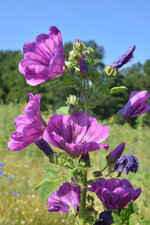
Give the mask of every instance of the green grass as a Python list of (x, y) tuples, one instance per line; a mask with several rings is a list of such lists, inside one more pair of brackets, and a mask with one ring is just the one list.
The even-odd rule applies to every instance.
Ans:
[[(10, 104), (11, 105), (0, 105), (0, 162), (4, 163), (5, 167), (0, 167), (0, 170), (4, 170), (4, 175), (0, 176), (0, 225), (19, 225), (23, 224), (28, 225), (64, 225), (74, 224), (71, 217), (70, 219), (67, 214), (51, 213), (47, 212), (46, 206), (48, 202), (41, 203), (39, 199), (39, 191), (34, 192), (34, 189), (44, 177), (43, 169), (47, 167), (52, 166), (42, 152), (33, 144), (21, 151), (13, 152), (7, 149), (7, 144), (10, 138), (11, 132), (15, 130), (14, 123), (14, 118), (18, 115), (23, 114), (23, 106)], [(102, 169), (105, 165), (105, 156), (122, 142), (126, 142), (126, 146), (124, 154), (128, 154), (129, 153), (135, 155), (139, 160), (140, 167), (138, 172), (136, 174), (130, 173), (127, 177), (123, 172), (123, 177), (130, 180), (135, 188), (141, 186), (143, 192), (137, 201), (136, 201), (139, 207), (140, 217), (145, 216), (150, 219), (149, 210), (150, 212), (150, 165), (150, 129), (146, 127), (143, 128), (139, 125), (137, 129), (133, 129), (127, 124), (123, 125), (125, 126), (115, 125), (110, 126), (110, 133), (107, 142), (110, 146), (110, 151), (107, 151), (102, 149), (96, 152), (90, 153), (92, 167), (92, 171)], [(102, 210), (102, 206), (98, 198), (95, 195), (96, 208), (98, 211)], [(18, 191), (18, 195), (13, 195), (14, 191)], [(48, 122), (48, 115), (43, 116)], [(12, 177), (12, 181), (8, 181), (8, 177)], [(92, 176), (90, 172), (88, 176)], [(63, 171), (64, 174), (67, 171)], [(62, 173), (62, 168), (60, 170)], [(137, 223), (137, 225), (141, 223)]]

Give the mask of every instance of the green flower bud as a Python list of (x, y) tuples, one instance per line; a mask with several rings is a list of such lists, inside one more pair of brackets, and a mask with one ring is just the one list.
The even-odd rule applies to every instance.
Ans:
[(76, 41), (73, 46), (73, 49), (77, 51), (82, 52), (85, 48), (85, 44), (84, 43), (80, 41)]
[(111, 65), (109, 65), (105, 67), (104, 70), (105, 75), (109, 77), (114, 76), (117, 74), (117, 69), (116, 71), (115, 67), (111, 67)]
[(93, 55), (94, 54), (94, 50), (90, 47), (89, 47), (85, 50), (88, 56), (89, 55)]

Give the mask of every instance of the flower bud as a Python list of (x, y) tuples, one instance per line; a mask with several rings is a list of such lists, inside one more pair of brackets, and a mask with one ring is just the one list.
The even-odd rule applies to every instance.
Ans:
[(86, 51), (83, 51), (82, 55), (85, 59), (86, 58), (88, 54), (87, 53)]
[(69, 97), (67, 97), (67, 101), (66, 104), (69, 105), (73, 105), (78, 104), (78, 98), (74, 95), (69, 95)]
[(73, 44), (73, 49), (80, 52), (84, 50), (85, 48), (85, 44), (80, 40), (76, 39), (74, 45)]
[(105, 75), (109, 77), (115, 76), (117, 74), (117, 70), (113, 67), (110, 66), (112, 65), (109, 65), (105, 67), (104, 70)]
[(85, 61), (81, 58), (79, 60), (80, 73), (88, 72), (88, 67)]
[(43, 151), (46, 156), (47, 156), (51, 155), (53, 151), (49, 144), (45, 141), (45, 140), (41, 139), (35, 142), (35, 143), (38, 148)]

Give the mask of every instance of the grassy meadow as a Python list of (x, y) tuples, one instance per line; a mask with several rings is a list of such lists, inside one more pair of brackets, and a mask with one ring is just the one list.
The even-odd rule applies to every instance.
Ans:
[[(1, 104), (0, 107), (0, 225), (23, 225), (21, 224), (30, 225), (68, 225), (73, 224), (73, 218), (69, 217), (66, 214), (52, 213), (47, 212), (47, 202), (41, 203), (39, 199), (39, 191), (34, 192), (34, 188), (38, 185), (45, 175), (43, 170), (48, 167), (52, 167), (48, 160), (40, 150), (33, 144), (21, 151), (13, 152), (7, 148), (7, 144), (10, 138), (11, 131), (15, 130), (14, 123), (14, 118), (18, 115), (23, 114), (24, 106), (22, 105), (16, 105), (12, 104), (6, 105)], [(143, 191), (137, 202), (139, 207), (139, 221), (137, 221), (137, 225), (142, 223), (139, 222), (141, 217), (146, 216), (150, 221), (150, 142), (150, 128), (141, 126), (142, 115), (136, 129), (134, 129), (128, 124), (123, 125), (125, 126), (115, 125), (110, 126), (110, 134), (107, 142), (110, 146), (110, 150), (112, 150), (122, 142), (126, 142), (126, 146), (124, 154), (130, 153), (136, 156), (139, 160), (139, 171), (135, 174), (131, 173), (127, 176), (123, 172), (123, 178), (129, 178), (135, 188), (142, 186), (141, 187)], [(92, 171), (102, 169), (105, 165), (105, 158), (109, 151), (102, 150), (94, 152), (90, 154), (92, 167)], [(95, 200), (97, 209), (101, 212), (102, 207), (99, 199), (96, 196)], [(46, 121), (48, 121), (48, 113), (41, 113)], [(61, 172), (66, 173), (60, 167)]]

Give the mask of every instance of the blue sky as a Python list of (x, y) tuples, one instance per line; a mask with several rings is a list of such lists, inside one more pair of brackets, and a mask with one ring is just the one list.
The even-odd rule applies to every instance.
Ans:
[(10, 49), (14, 50), (18, 49), (22, 50), (23, 44), (27, 41), (33, 41), (38, 34), (43, 33), (48, 33), (50, 26), (54, 25), (58, 27), (61, 31), (64, 43), (68, 41), (73, 41), (77, 38), (83, 40), (95, 40), (98, 44), (103, 46), (105, 50), (104, 63), (109, 64), (114, 61), (117, 57), (121, 55), (131, 46), (135, 44), (136, 45), (135, 58), (133, 62), (135, 63), (139, 61), (144, 63), (146, 59), (150, 58), (150, 0), (74, 0), (76, 1), (68, 0), (15, 0), (2, 0), (0, 3), (0, 26), (1, 30), (0, 41), (0, 50)]

